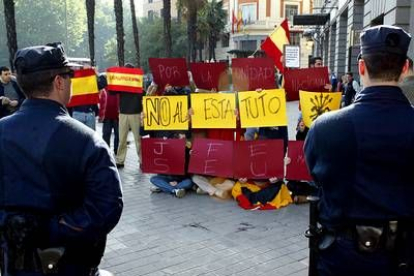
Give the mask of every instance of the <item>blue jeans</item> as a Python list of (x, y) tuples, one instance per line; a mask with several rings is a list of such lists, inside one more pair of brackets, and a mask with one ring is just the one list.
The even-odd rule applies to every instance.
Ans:
[[(191, 189), (191, 188), (193, 184), (191, 179), (187, 178), (183, 179), (179, 177), (170, 175), (157, 175), (150, 178), (150, 182), (154, 185), (161, 189), (164, 192), (169, 193), (173, 193), (173, 190), (178, 189)], [(177, 181), (179, 183), (175, 186), (173, 186), (169, 183), (173, 181)]]
[(94, 130), (96, 129), (96, 121), (95, 114), (94, 112), (90, 112), (86, 113), (85, 112), (73, 111), (72, 117), (77, 120), (81, 122), (87, 126)]
[(118, 120), (108, 119), (104, 119), (103, 123), (103, 127), (102, 131), (103, 133), (103, 138), (106, 142), (110, 147), (110, 143), (112, 131), (113, 128), (114, 134), (114, 151), (116, 155), (117, 153), (119, 142), (119, 124)]

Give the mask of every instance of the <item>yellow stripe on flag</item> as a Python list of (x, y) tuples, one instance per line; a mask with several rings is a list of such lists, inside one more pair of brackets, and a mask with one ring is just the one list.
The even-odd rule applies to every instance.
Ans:
[(97, 80), (96, 76), (92, 76), (82, 77), (72, 78), (71, 83), (72, 81), (72, 96), (76, 96), (90, 94), (98, 93), (99, 92), (97, 84)]
[(132, 87), (136, 87), (138, 88), (143, 86), (143, 75), (128, 74), (122, 73), (115, 73), (109, 72), (108, 71), (107, 76), (108, 85), (128, 86)]
[(319, 92), (313, 92), (299, 91), (300, 97), (300, 103), (302, 114), (303, 120), (306, 126), (310, 127), (314, 120), (324, 113), (335, 110), (339, 109), (342, 97), (342, 92), (329, 93)]
[(286, 33), (285, 29), (280, 26), (278, 27), (277, 27), (273, 33), (269, 36), (272, 41), (281, 52), (283, 53), (283, 49), (284, 45), (289, 44), (289, 39), (288, 41), (289, 34)]

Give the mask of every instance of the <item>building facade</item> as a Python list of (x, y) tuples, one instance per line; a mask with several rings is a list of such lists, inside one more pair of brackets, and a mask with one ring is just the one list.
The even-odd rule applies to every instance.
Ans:
[[(142, 0), (144, 1), (143, 6), (143, 13), (144, 17), (151, 19), (155, 17), (162, 17), (163, 4), (163, 0)], [(173, 18), (177, 18), (177, 0), (171, 0), (171, 17)]]
[[(414, 0), (339, 0), (333, 1), (319, 0), (314, 2), (314, 13), (330, 14), (330, 18), (325, 25), (314, 27), (314, 55), (322, 56), (325, 63), (338, 77), (348, 72), (358, 73), (357, 62), (357, 57), (359, 53), (359, 35), (363, 29), (373, 26), (383, 24), (397, 26), (401, 27), (412, 34), (414, 34)], [(414, 42), (412, 42), (410, 48), (409, 57), (414, 58)]]
[[(273, 30), (287, 17), (289, 21), (290, 33), (290, 40), (292, 44), (301, 46), (301, 66), (307, 68), (309, 57), (312, 53), (312, 43), (314, 42), (303, 36), (304, 29), (299, 26), (293, 26), (293, 16), (299, 14), (309, 14), (313, 12), (313, 0), (223, 0), (223, 8), (227, 11), (228, 19), (226, 30), (222, 37), (221, 41), (217, 43), (216, 56), (217, 60), (228, 60), (236, 55), (241, 56), (250, 54), (260, 49), (260, 45)], [(242, 24), (237, 29), (237, 24), (233, 24), (235, 20), (233, 19), (242, 20)]]

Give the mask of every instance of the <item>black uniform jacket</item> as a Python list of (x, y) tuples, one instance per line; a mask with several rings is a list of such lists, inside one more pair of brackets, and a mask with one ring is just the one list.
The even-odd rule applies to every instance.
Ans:
[(380, 220), (408, 219), (412, 220), (414, 216), (414, 109), (398, 87), (390, 86), (376, 86), (366, 88), (357, 95), (354, 104), (340, 110), (328, 113), (321, 116), (314, 122), (307, 136), (305, 143), (305, 155), (308, 166), (315, 181), (321, 186), (320, 220), (323, 225), (334, 228), (362, 222), (366, 224)]
[[(24, 212), (37, 214), (46, 219), (47, 224), (44, 229), (47, 239), (40, 247), (66, 246), (74, 254), (74, 258), (94, 258), (98, 263), (105, 247), (106, 236), (118, 222), (123, 208), (122, 194), (119, 175), (109, 149), (104, 141), (94, 132), (69, 116), (65, 107), (54, 101), (43, 99), (26, 99), (18, 111), (11, 115), (0, 120), (0, 209), (2, 215), (12, 212)], [(94, 249), (98, 244), (100, 248), (97, 253)]]

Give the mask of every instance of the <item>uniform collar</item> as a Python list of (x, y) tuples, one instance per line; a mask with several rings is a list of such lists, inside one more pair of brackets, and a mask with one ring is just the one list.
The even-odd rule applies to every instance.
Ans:
[(29, 108), (40, 108), (43, 110), (55, 110), (60, 112), (58, 113), (60, 113), (68, 114), (66, 107), (57, 102), (53, 100), (37, 98), (30, 98), (25, 100), (20, 108), (20, 110), (25, 110)]
[(405, 104), (410, 105), (410, 103), (403, 93), (400, 87), (396, 86), (373, 86), (365, 88), (356, 95), (355, 103), (356, 103), (375, 100), (382, 101), (384, 100), (401, 102), (401, 103)]

